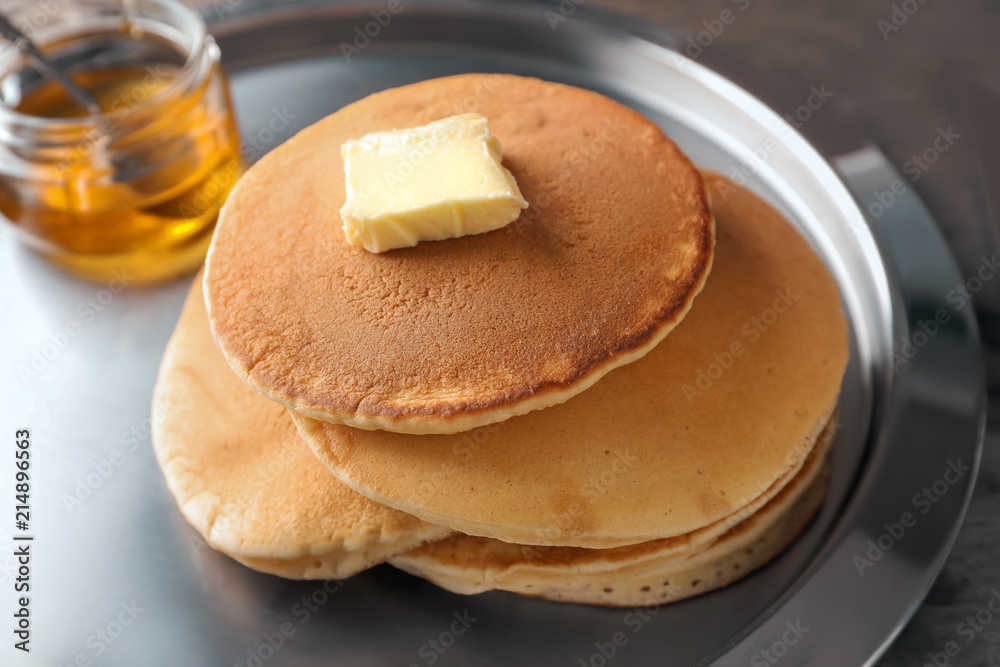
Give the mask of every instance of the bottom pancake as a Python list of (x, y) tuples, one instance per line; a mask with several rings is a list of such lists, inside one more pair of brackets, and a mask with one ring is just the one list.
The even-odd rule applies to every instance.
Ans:
[(168, 486), (188, 522), (204, 537), (208, 544), (253, 569), (295, 579), (344, 578), (424, 543), (450, 535), (450, 530), (377, 503), (357, 493), (336, 479), (303, 443), (285, 408), (257, 394), (238, 379), (223, 359), (211, 336), (202, 294), (202, 281), (197, 277), (166, 350), (154, 392), (153, 446)]
[(620, 548), (591, 549), (518, 545), (490, 539), (456, 534), (389, 560), (395, 567), (424, 578), (454, 593), (474, 594), (490, 590), (504, 590), (555, 601), (614, 606), (631, 606), (670, 603), (723, 587), (743, 577), (776, 557), (801, 533), (821, 505), (827, 489), (829, 473), (827, 455), (835, 432), (832, 419), (799, 472), (764, 506), (714, 540), (699, 541), (680, 536)]

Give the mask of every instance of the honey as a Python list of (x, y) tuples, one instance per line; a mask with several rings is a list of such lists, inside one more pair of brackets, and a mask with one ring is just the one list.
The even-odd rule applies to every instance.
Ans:
[[(16, 228), (19, 237), (71, 272), (98, 281), (122, 272), (137, 283), (163, 280), (194, 271), (204, 258), (219, 210), (243, 170), (239, 138), (225, 76), (218, 62), (218, 49), (206, 34), (202, 52), (187, 56), (165, 40), (135, 28), (78, 36), (76, 52), (104, 53), (100, 68), (69, 70), (74, 80), (99, 102), (104, 112), (100, 117), (88, 116), (56, 82), (40, 80), (31, 85), (30, 76), (18, 76), (24, 91), (5, 101), (14, 113), (0, 118), (0, 214)], [(65, 44), (50, 48), (57, 55)], [(107, 53), (127, 54), (113, 59)]]

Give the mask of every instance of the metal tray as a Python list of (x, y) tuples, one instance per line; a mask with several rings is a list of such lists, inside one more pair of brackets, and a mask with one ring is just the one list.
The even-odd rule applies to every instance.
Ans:
[[(743, 173), (751, 186), (786, 213), (822, 255), (839, 284), (851, 327), (852, 354), (843, 389), (831, 492), (819, 516), (786, 554), (740, 583), (698, 598), (657, 609), (610, 609), (550, 603), (498, 592), (463, 598), (383, 565), (341, 583), (291, 582), (253, 572), (206, 547), (180, 516), (159, 475), (149, 445), (149, 404), (156, 368), (190, 281), (117, 293), (67, 277), (6, 236), (0, 236), (0, 301), (6, 314), (0, 394), (4, 438), (19, 428), (32, 428), (35, 475), (32, 654), (2, 646), (3, 664), (206, 665), (414, 665), (798, 664), (847, 666), (872, 663), (908, 620), (938, 572), (957, 533), (971, 490), (981, 445), (985, 394), (979, 338), (970, 309), (947, 297), (962, 281), (939, 232), (911, 189), (884, 205), (898, 175), (876, 148), (822, 133), (821, 109), (802, 128), (816, 144), (839, 146), (822, 155), (765, 104), (714, 70), (732, 71), (742, 85), (764, 92), (768, 83), (714, 46), (697, 53), (679, 33), (593, 12), (576, 4), (384, 3), (341, 5), (216, 0), (204, 10), (225, 56), (249, 158), (255, 159), (303, 127), (369, 92), (422, 79), (468, 71), (513, 72), (595, 89), (639, 110), (660, 124), (697, 164), (729, 174)], [(13, 558), (0, 559), (0, 614), (13, 613)], [(0, 497), (10, 498), (13, 466), (5, 460)], [(926, 330), (940, 308), (949, 318), (931, 335)], [(893, 357), (907, 352), (906, 341), (917, 351), (894, 369)], [(454, 614), (476, 619), (459, 635)], [(796, 105), (808, 104), (809, 89), (802, 88)], [(900, 523), (905, 512), (915, 515), (913, 526)], [(7, 520), (3, 542), (13, 544)], [(919, 500), (927, 488), (936, 502)], [(868, 221), (856, 201), (873, 213)]]

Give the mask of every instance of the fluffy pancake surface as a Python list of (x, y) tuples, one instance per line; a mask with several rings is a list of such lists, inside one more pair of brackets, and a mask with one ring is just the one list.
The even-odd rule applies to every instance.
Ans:
[(719, 239), (712, 276), (684, 323), (640, 361), (615, 370), (590, 389), (558, 406), (462, 434), (417, 436), (359, 430), (292, 415), (308, 443), (337, 476), (357, 490), (384, 503), (465, 533), (521, 544), (607, 548), (689, 533), (721, 520), (775, 492), (774, 483), (803, 462), (835, 406), (848, 356), (847, 331), (836, 286), (819, 257), (788, 221), (754, 194), (709, 175)]
[(215, 548), (256, 569), (294, 578), (336, 578), (348, 576), (411, 548), (450, 533), (448, 528), (433, 525), (365, 498), (335, 479), (301, 440), (285, 408), (253, 392), (233, 374), (212, 340), (204, 305), (200, 280), (196, 280), (166, 351), (154, 392), (154, 413), (163, 416), (153, 421), (153, 442), (156, 456), (170, 489), (188, 522)]
[(389, 561), (395, 566), (460, 594), (474, 594), (489, 590), (504, 590), (561, 601), (622, 606), (660, 604), (680, 600), (724, 586), (742, 577), (779, 554), (798, 535), (821, 504), (826, 491), (828, 472), (827, 453), (835, 435), (835, 417), (824, 431), (802, 468), (781, 486), (781, 490), (753, 514), (723, 532), (710, 531), (711, 537), (688, 535), (611, 549), (584, 549), (569, 547), (532, 547), (458, 534), (413, 550)]
[[(713, 254), (713, 223), (702, 176), (659, 128), (643, 116), (601, 95), (568, 86), (515, 76), (474, 74), (431, 80), (378, 93), (346, 107), (305, 130), (266, 156), (239, 181), (221, 215), (206, 269), (206, 294), (213, 332), (230, 365), (243, 380), (268, 397), (315, 419), (408, 433), (454, 433), (559, 403), (584, 390), (613, 368), (640, 358), (683, 318), (709, 272)], [(338, 212), (345, 199), (341, 143), (373, 131), (417, 126), (468, 110), (485, 115), (502, 147), (505, 163), (530, 205), (517, 221), (498, 231), (374, 254), (346, 243)]]

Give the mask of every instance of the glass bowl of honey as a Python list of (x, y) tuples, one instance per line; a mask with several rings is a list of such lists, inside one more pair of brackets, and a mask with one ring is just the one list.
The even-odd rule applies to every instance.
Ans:
[(54, 65), (66, 72), (100, 104), (101, 114), (82, 108), (59, 83), (46, 76), (23, 50), (10, 46), (0, 50), (0, 215), (26, 243), (66, 269), (87, 279), (104, 280), (121, 275), (136, 283), (166, 280), (195, 270), (204, 259), (219, 210), (244, 169), (227, 80), (219, 62), (219, 50), (198, 13), (178, 0), (55, 0), (50, 3), (30, 3), (10, 17)]

